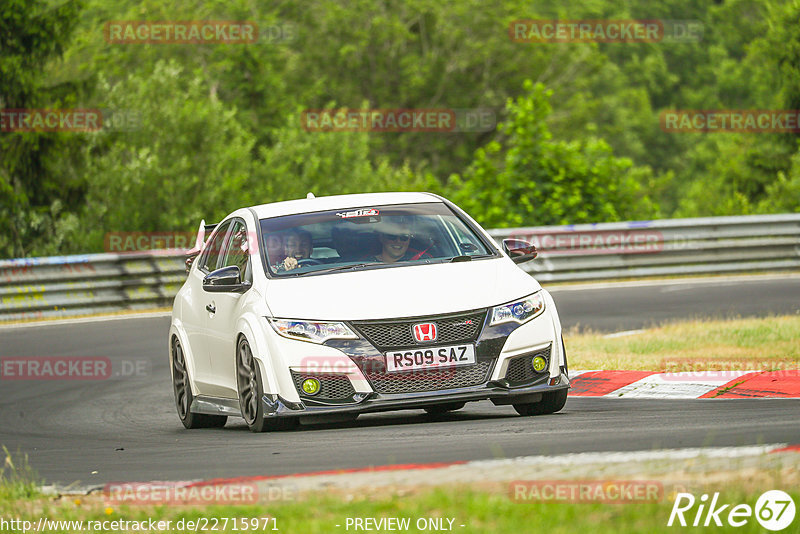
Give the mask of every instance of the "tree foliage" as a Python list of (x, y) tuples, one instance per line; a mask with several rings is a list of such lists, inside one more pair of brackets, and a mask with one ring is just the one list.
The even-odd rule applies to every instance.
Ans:
[(627, 217), (649, 217), (656, 213), (656, 207), (641, 189), (640, 180), (649, 178), (652, 173), (647, 168), (634, 168), (630, 159), (615, 157), (609, 145), (601, 139), (578, 141), (553, 140), (546, 121), (551, 112), (549, 101), (550, 93), (543, 85), (525, 81), (525, 94), (507, 103), (507, 122), (498, 127), (504, 138), (478, 150), (474, 162), (463, 176), (453, 175), (450, 185), (455, 192), (452, 198), (485, 225), (499, 227), (614, 221)]
[[(77, 170), (81, 162), (75, 158), (82, 140), (60, 133), (22, 132), (11, 135), (0, 131), (0, 256), (20, 256), (40, 250), (40, 245), (49, 242), (55, 220), (83, 197), (84, 182)], [(46, 66), (61, 55), (76, 24), (80, 5), (76, 0), (70, 0), (54, 6), (44, 0), (8, 0), (0, 4), (0, 109), (22, 109), (43, 106), (54, 108), (74, 106), (80, 83), (76, 81), (54, 83), (47, 75)]]
[[(106, 231), (192, 230), (200, 218), (216, 219), (238, 206), (317, 194), (428, 189), (453, 198), (489, 226), (592, 222), (644, 218), (800, 211), (798, 147), (796, 134), (668, 133), (660, 128), (659, 113), (671, 109), (800, 109), (800, 3), (796, 0), (723, 0), (713, 3), (684, 0), (568, 3), (470, 0), (334, 1), (256, 3), (251, 0), (189, 0), (175, 4), (152, 0), (9, 0), (0, 4), (0, 108), (99, 108), (138, 114), (139, 128), (86, 133), (0, 132), (0, 257), (100, 250)], [(480, 132), (308, 132), (300, 124), (303, 109), (336, 108), (479, 108), (493, 110), (501, 127)], [(515, 19), (639, 19), (690, 20), (702, 25), (702, 38), (648, 43), (516, 43), (509, 38), (508, 25)], [(264, 30), (289, 30), (280, 40), (261, 39), (257, 44), (113, 44), (105, 41), (103, 27), (108, 21), (246, 20), (255, 22)]]

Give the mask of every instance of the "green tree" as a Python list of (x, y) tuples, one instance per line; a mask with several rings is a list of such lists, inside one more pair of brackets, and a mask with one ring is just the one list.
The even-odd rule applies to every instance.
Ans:
[(259, 157), (254, 166), (254, 181), (260, 194), (253, 202), (260, 203), (304, 197), (312, 191), (316, 196), (353, 193), (424, 189), (426, 185), (424, 179), (414, 174), (408, 165), (394, 166), (384, 158), (374, 157), (371, 153), (369, 132), (307, 132), (302, 128), (299, 110), (288, 116), (284, 125), (271, 131), (272, 144), (259, 147)]
[(227, 106), (217, 98), (197, 73), (187, 73), (178, 63), (158, 61), (149, 76), (129, 76), (127, 80), (113, 85), (101, 78), (99, 90), (104, 95), (104, 106), (134, 120), (122, 130), (107, 128), (92, 135), (86, 149), (88, 162), (86, 203), (80, 214), (63, 222), (60, 234), (65, 236), (64, 248), (96, 251), (102, 248), (104, 233), (114, 231), (193, 231), (201, 219), (216, 220), (250, 201), (255, 192), (249, 190), (252, 167), (251, 154), (254, 144), (253, 136), (240, 124), (236, 110)]
[(640, 182), (653, 179), (650, 169), (633, 166), (629, 159), (614, 157), (611, 148), (601, 139), (568, 142), (553, 140), (545, 120), (551, 111), (549, 100), (550, 94), (542, 84), (524, 83), (525, 95), (507, 102), (508, 121), (499, 127), (505, 138), (477, 151), (474, 162), (462, 176), (452, 176), (449, 183), (451, 197), (476, 217), (481, 223), (490, 227), (502, 227), (613, 221), (649, 217), (657, 213), (657, 207), (642, 190)]
[[(84, 182), (72, 163), (77, 156), (83, 135), (74, 133), (0, 132), (0, 257), (22, 256), (36, 249), (39, 244), (50, 240), (55, 222), (66, 207), (79, 201), (84, 189)], [(42, 0), (6, 0), (0, 4), (0, 109), (58, 108), (74, 106), (81, 84), (71, 80), (55, 83), (47, 76), (46, 67), (61, 55), (77, 22), (80, 4), (77, 0), (68, 0), (55, 5)]]

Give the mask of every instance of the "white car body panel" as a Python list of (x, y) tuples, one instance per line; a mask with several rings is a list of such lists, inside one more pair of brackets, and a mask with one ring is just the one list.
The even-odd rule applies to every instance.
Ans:
[(505, 303), (540, 290), (540, 284), (506, 258), (490, 258), (476, 261), (450, 264), (414, 265), (406, 267), (353, 272), (333, 273), (329, 275), (273, 280), (268, 283), (266, 296), (275, 317), (326, 320), (347, 320), (397, 318), (418, 316), (422, 308), (427, 316), (476, 309)]

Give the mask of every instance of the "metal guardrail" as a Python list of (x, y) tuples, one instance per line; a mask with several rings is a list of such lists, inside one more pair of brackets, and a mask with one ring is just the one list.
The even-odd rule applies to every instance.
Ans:
[(541, 282), (557, 282), (681, 275), (714, 274), (756, 271), (800, 270), (800, 214), (790, 214), (680, 219), (489, 230), (498, 243), (505, 238), (519, 238), (533, 242), (541, 250), (538, 259), (520, 265)]
[[(490, 235), (500, 244), (503, 238), (518, 238), (533, 242), (539, 249), (539, 257), (520, 266), (542, 282), (557, 282), (778, 270), (785, 271), (800, 270), (800, 214), (703, 218), (537, 227), (489, 230)], [(105, 254), (0, 260), (0, 321), (42, 318), (169, 306), (185, 278), (183, 250), (161, 250), (152, 252)]]
[(117, 254), (112, 253), (69, 256), (0, 260), (0, 322), (4, 321), (90, 314), (103, 312), (152, 308), (171, 305), (172, 300), (185, 279), (184, 250), (163, 250), (152, 253), (148, 252)]

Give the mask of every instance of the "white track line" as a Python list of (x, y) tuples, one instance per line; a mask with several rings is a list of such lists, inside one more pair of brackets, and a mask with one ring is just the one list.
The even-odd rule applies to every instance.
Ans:
[[(724, 285), (733, 282), (768, 281), (800, 278), (800, 274), (794, 273), (786, 273), (784, 274), (750, 275), (732, 276), (697, 277), (676, 279), (663, 279), (608, 282), (577, 282), (559, 285), (555, 283), (541, 282), (544, 288), (550, 292), (607, 289), (630, 287), (662, 286), (698, 284)], [(535, 277), (535, 273), (531, 275)]]
[(5, 329), (11, 329), (35, 327), (38, 328), (49, 326), (56, 326), (120, 320), (131, 319), (141, 319), (167, 317), (171, 317), (171, 311), (166, 311), (162, 312), (152, 312), (130, 313), (114, 315), (95, 316), (35, 321), (29, 321), (16, 323), (0, 324), (0, 330)]
[(754, 446), (722, 447), (651, 450), (648, 451), (575, 453), (553, 456), (529, 456), (506, 459), (499, 459), (472, 461), (465, 464), (474, 467), (493, 467), (512, 464), (517, 465), (571, 465), (605, 463), (621, 463), (660, 460), (681, 460), (701, 457), (710, 458), (732, 458), (761, 455), (789, 446), (785, 443)]

